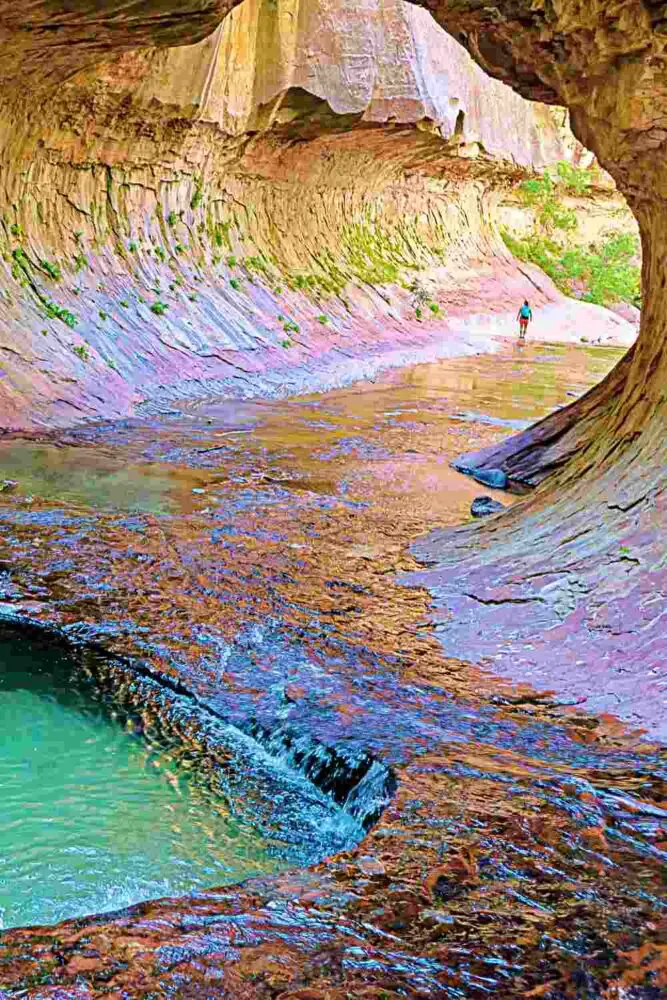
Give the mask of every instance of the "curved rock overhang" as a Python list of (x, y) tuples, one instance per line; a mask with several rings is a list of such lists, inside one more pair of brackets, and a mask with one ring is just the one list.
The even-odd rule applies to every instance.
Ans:
[[(536, 290), (510, 256), (494, 223), (495, 205), (524, 173), (582, 154), (562, 111), (531, 104), (485, 74), (425, 10), (395, 0), (370, 0), (359, 10), (340, 0), (320, 2), (245, 0), (205, 40), (189, 45), (198, 28), (184, 17), (183, 46), (127, 48), (144, 38), (127, 10), (113, 16), (129, 18), (124, 50), (82, 53), (69, 31), (71, 17), (53, 21), (51, 74), (33, 75), (24, 29), (0, 19), (8, 47), (25, 70), (23, 88), (8, 84), (0, 93), (0, 428), (18, 430), (68, 425), (86, 418), (128, 416), (142, 403), (222, 393), (277, 392), (293, 371), (315, 370), (320, 381), (298, 382), (303, 388), (337, 384), (345, 351), (364, 364), (368, 357), (411, 351), (410, 360), (433, 356), (427, 350), (477, 349), (468, 339), (468, 315), (496, 310), (495, 322), (508, 321), (516, 300)], [(437, 291), (440, 312), (421, 323), (408, 288), (416, 276)], [(544, 278), (544, 303), (563, 300)], [(568, 309), (595, 312), (597, 307), (570, 302)], [(606, 313), (600, 322), (618, 327), (622, 322)]]
[(4, 97), (13, 90), (25, 99), (27, 93), (50, 92), (80, 69), (93, 66), (106, 56), (143, 47), (159, 47), (194, 44), (209, 35), (236, 4), (234, 0), (189, 0), (184, 3), (162, 0), (135, 0), (129, 3), (118, 0), (73, 0), (65, 4), (43, 0), (19, 4), (4, 0), (0, 5), (0, 44), (3, 53), (0, 65), (0, 91)]
[[(524, 504), (473, 532), (467, 530), (429, 543), (430, 557), (458, 564), (451, 604), (464, 593), (475, 593), (464, 577), (478, 568), (475, 626), (462, 635), (467, 644), (478, 629), (480, 608), (498, 612), (498, 628), (507, 630), (509, 611), (515, 628), (518, 605), (531, 606), (526, 587), (545, 587), (534, 599), (554, 608), (554, 635), (569, 667), (597, 657), (619, 661), (626, 633), (631, 633), (631, 659), (644, 673), (660, 660), (660, 616), (664, 607), (661, 532), (664, 528), (664, 341), (665, 309), (664, 165), (659, 154), (660, 137), (655, 133), (642, 153), (641, 128), (628, 127), (626, 136), (612, 100), (605, 116), (602, 95), (594, 117), (595, 91), (589, 105), (582, 89), (578, 102), (556, 83), (560, 76), (592, 82), (589, 72), (618, 73), (617, 87), (637, 76), (625, 94), (629, 116), (635, 101), (651, 112), (651, 73), (663, 82), (659, 30), (649, 29), (656, 46), (634, 59), (630, 47), (645, 41), (649, 5), (590, 2), (584, 12), (589, 28), (567, 30), (569, 9), (574, 23), (580, 4), (507, 3), (492, 7), (458, 1), (437, 7), (439, 21), (459, 36), (486, 67), (529, 96), (571, 104), (578, 133), (595, 150), (631, 199), (643, 230), (645, 305), (640, 345), (624, 365), (587, 399), (514, 444), (505, 444), (495, 460), (514, 472), (510, 457), (522, 453), (521, 477), (544, 485)], [(44, 967), (65, 969), (72, 995), (92, 995), (79, 980), (116, 947), (119, 961), (101, 972), (107, 978), (132, 967), (137, 981), (161, 974), (152, 946), (142, 949), (141, 940), (164, 943), (158, 954), (166, 969), (175, 968), (182, 996), (198, 995), (199, 985), (188, 987), (185, 975), (198, 976), (204, 957), (211, 962), (215, 976), (237, 946), (251, 944), (253, 931), (281, 940), (280, 965), (285, 966), (284, 927), (294, 919), (294, 894), (299, 891), (307, 908), (320, 901), (330, 884), (314, 879), (295, 890), (295, 883), (250, 888), (246, 897), (202, 899), (169, 922), (169, 903), (143, 907), (111, 924), (77, 925), (30, 943), (30, 931), (11, 934), (5, 960), (15, 963), (22, 982), (43, 982)], [(542, 20), (555, 25), (552, 56), (581, 46), (579, 62), (557, 61), (559, 75), (539, 68), (545, 57), (538, 29)], [(397, 928), (415, 924), (412, 900), (397, 900), (390, 946), (385, 933), (376, 951), (379, 959), (395, 948)], [(628, 47), (605, 62), (594, 58), (597, 41), (613, 35), (627, 12), (632, 24), (622, 35)], [(13, 65), (38, 74), (46, 49), (22, 39)], [(302, 931), (320, 966), (330, 961), (329, 941), (319, 945), (312, 908)], [(555, 445), (546, 462), (531, 442), (548, 440)], [(442, 771), (442, 758), (421, 758), (420, 767)], [(305, 949), (299, 938), (291, 960), (303, 965)], [(541, 662), (552, 671), (558, 660), (547, 647)], [(652, 121), (660, 121), (662, 99), (657, 89)], [(235, 982), (239, 995), (254, 988), (239, 976)], [(76, 36), (60, 34), (64, 49)], [(598, 94), (613, 95), (601, 79)], [(196, 41), (184, 28), (178, 40)], [(404, 989), (415, 989), (413, 969)], [(78, 66), (90, 65), (95, 55), (83, 57)], [(488, 628), (491, 645), (501, 632)], [(6, 6), (12, 17), (22, 8)], [(343, 923), (338, 910), (330, 922)], [(460, 785), (452, 786), (452, 797), (460, 794)], [(541, 992), (545, 983), (528, 983)], [(405, 966), (403, 954), (393, 956)], [(153, 5), (140, 4), (143, 13)]]

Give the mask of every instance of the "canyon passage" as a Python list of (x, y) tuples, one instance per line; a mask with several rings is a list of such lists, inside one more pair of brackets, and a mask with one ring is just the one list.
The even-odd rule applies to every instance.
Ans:
[[(11, 997), (273, 997), (319, 1000), (353, 997), (527, 997), (649, 1000), (667, 995), (664, 876), (666, 859), (664, 601), (664, 9), (656, 3), (434, 2), (258, 0), (174, 3), (0, 3), (0, 706), (4, 720), (0, 830), (0, 995)], [(517, 309), (528, 299), (533, 313), (526, 345), (516, 344)]]

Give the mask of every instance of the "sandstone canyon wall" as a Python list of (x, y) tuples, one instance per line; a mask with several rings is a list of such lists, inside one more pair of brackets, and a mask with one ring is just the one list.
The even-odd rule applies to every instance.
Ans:
[[(65, 425), (87, 417), (128, 415), (146, 400), (163, 407), (174, 399), (218, 393), (289, 392), (338, 382), (432, 352), (476, 350), (482, 337), (506, 325), (517, 299), (530, 292), (541, 306), (562, 300), (546, 279), (537, 291), (525, 267), (518, 269), (498, 237), (494, 211), (515, 179), (558, 160), (582, 156), (561, 112), (526, 102), (502, 84), (489, 79), (425, 11), (394, 0), (370, 0), (353, 8), (339, 0), (311, 4), (246, 0), (201, 42), (204, 26), (224, 14), (225, 4), (179, 15), (184, 46), (170, 49), (176, 26), (155, 14), (149, 40), (145, 20), (128, 23), (120, 45), (119, 14), (95, 32), (72, 16), (57, 24), (64, 37), (50, 63), (35, 41), (35, 30), (12, 35), (0, 119), (0, 423), (6, 428)], [(585, 320), (612, 336), (624, 325), (588, 306)], [(416, 279), (436, 308), (419, 317), (409, 285)], [(23, 83), (11, 83), (9, 70), (23, 59)], [(2, 12), (2, 27), (19, 30), (10, 13)], [(491, 323), (469, 321), (491, 313)]]
[(539, 487), (531, 498), (479, 529), (470, 528), (428, 539), (418, 548), (434, 567), (414, 579), (431, 587), (440, 604), (441, 640), (448, 650), (465, 641), (469, 655), (491, 663), (494, 671), (528, 679), (537, 686), (587, 699), (589, 709), (613, 711), (639, 726), (652, 713), (652, 731), (665, 738), (665, 667), (664, 626), (666, 582), (664, 565), (665, 485), (665, 432), (667, 372), (664, 221), (667, 201), (665, 27), (665, 5), (639, 2), (542, 4), (518, 1), (503, 5), (503, 17), (473, 2), (434, 2), (426, 4), (487, 70), (530, 98), (567, 104), (574, 129), (616, 181), (638, 220), (643, 250), (641, 333), (635, 346), (602, 383), (580, 400), (498, 446), (461, 458), (460, 468), (500, 467), (511, 480)]

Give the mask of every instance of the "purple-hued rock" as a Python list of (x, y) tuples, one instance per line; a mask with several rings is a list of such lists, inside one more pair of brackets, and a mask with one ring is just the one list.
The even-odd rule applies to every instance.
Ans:
[(473, 517), (479, 518), (488, 516), (506, 509), (504, 505), (498, 501), (486, 495), (482, 495), (474, 499), (471, 505), (471, 513)]

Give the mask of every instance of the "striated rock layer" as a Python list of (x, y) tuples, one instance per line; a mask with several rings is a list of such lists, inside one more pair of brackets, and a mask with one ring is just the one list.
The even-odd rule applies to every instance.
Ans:
[[(484, 74), (426, 12), (393, 0), (375, 0), (353, 10), (340, 0), (316, 5), (246, 1), (204, 41), (177, 49), (135, 49), (78, 72), (34, 104), (8, 88), (0, 116), (0, 356), (0, 423), (7, 428), (66, 425), (85, 417), (128, 415), (147, 399), (159, 405), (192, 395), (278, 393), (341, 382), (391, 363), (489, 346), (490, 334), (512, 330), (516, 302), (528, 294), (538, 306), (554, 306), (548, 329), (581, 324), (590, 337), (633, 339), (633, 329), (603, 311), (566, 304), (550, 283), (511, 260), (492, 222), (504, 190), (526, 170), (582, 155), (560, 112), (530, 104)], [(77, 69), (80, 52), (63, 27), (65, 41)], [(421, 307), (408, 287), (416, 279), (423, 288)]]

